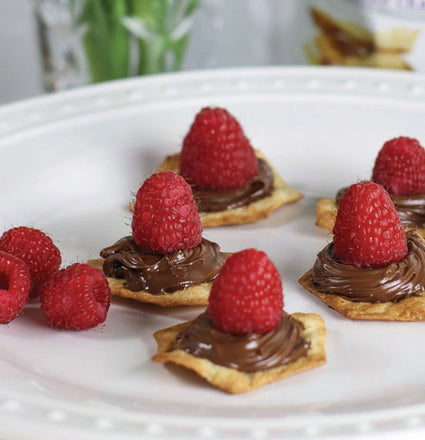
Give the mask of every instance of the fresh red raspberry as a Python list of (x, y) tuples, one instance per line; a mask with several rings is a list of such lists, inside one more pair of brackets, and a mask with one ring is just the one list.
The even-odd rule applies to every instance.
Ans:
[(351, 186), (342, 198), (338, 206), (338, 212), (333, 230), (334, 236), (334, 254), (342, 262), (360, 268), (370, 267), (375, 268), (385, 266), (393, 262), (398, 262), (406, 256), (408, 251), (406, 236), (398, 214), (388, 194), (382, 186), (371, 182), (362, 182)]
[(26, 227), (17, 227), (4, 232), (0, 239), (0, 250), (16, 256), (26, 263), (30, 271), (32, 280), (32, 288), (30, 293), (30, 297), (35, 297), (39, 295), (41, 285), (49, 279), (59, 269), (61, 262), (61, 257), (60, 252), (51, 239), (41, 231), (37, 229)]
[(87, 264), (76, 263), (56, 272), (51, 279), (42, 286), (40, 295), (41, 301), (41, 307), (52, 326), (66, 329), (81, 330), (92, 328), (105, 321), (110, 304), (111, 292), (105, 276), (101, 270), (92, 267)]
[(380, 184), (386, 188), (389, 193), (400, 195), (409, 195), (421, 193), (425, 193), (425, 150), (416, 139), (405, 137), (399, 137), (386, 142), (380, 151), (375, 162), (372, 179), (375, 182)]
[(28, 300), (31, 286), (31, 277), (30, 272), (27, 266), (23, 261), (16, 257), (7, 253), (0, 251), (0, 324), (4, 324), (8, 323), (17, 317), (21, 312)]
[(234, 254), (227, 259), (211, 288), (208, 306), (208, 312), (213, 324), (217, 328), (226, 332), (231, 332), (239, 334), (254, 333), (263, 333), (273, 330), (281, 317), (283, 305), (283, 290), (280, 276), (276, 268), (264, 252), (254, 249), (247, 249)]
[(198, 245), (202, 238), (202, 227), (191, 189), (187, 183), (182, 177), (171, 171), (167, 171), (154, 174), (143, 183), (136, 196), (132, 224), (133, 238), (138, 245), (145, 249), (162, 254), (166, 254), (179, 250), (192, 248)]
[(242, 187), (256, 175), (258, 167), (258, 162), (254, 151), (237, 120), (223, 108), (203, 108), (197, 115), (189, 131), (184, 140), (180, 158), (180, 173), (191, 182), (201, 188), (223, 191)]

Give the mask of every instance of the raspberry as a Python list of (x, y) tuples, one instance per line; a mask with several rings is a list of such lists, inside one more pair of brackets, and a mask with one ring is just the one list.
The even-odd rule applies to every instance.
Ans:
[(222, 191), (241, 188), (257, 174), (258, 162), (254, 151), (237, 120), (223, 108), (203, 108), (197, 115), (189, 131), (184, 140), (180, 158), (180, 171), (183, 176), (200, 188)]
[(398, 262), (406, 256), (408, 251), (407, 246), (406, 236), (398, 214), (388, 194), (382, 186), (371, 182), (362, 182), (351, 186), (342, 198), (339, 204), (335, 225), (333, 230), (334, 236), (334, 254), (342, 262), (360, 268), (370, 267), (375, 268), (385, 266), (393, 262)]
[(86, 264), (76, 263), (67, 268), (57, 271), (50, 280), (42, 286), (40, 295), (41, 301), (41, 308), (47, 316), (50, 325), (60, 328), (78, 330), (89, 329), (105, 321), (110, 304), (111, 292), (105, 276), (101, 270), (92, 267)]
[(187, 183), (182, 177), (171, 171), (167, 171), (154, 174), (146, 180), (137, 193), (132, 224), (133, 238), (138, 245), (148, 250), (162, 254), (170, 253), (177, 250), (193, 248), (199, 244), (202, 238), (202, 227), (191, 189)]
[(28, 267), (30, 271), (32, 280), (32, 288), (30, 294), (32, 298), (38, 296), (41, 285), (49, 279), (59, 269), (61, 262), (61, 257), (60, 252), (51, 239), (41, 231), (37, 229), (26, 227), (17, 227), (4, 232), (0, 239), (0, 250), (13, 255), (21, 259)]
[(425, 150), (416, 139), (405, 137), (399, 137), (386, 142), (380, 151), (376, 159), (373, 171), (372, 180), (384, 186), (390, 193), (398, 195), (410, 195), (420, 193), (425, 193)]
[(22, 310), (28, 300), (31, 286), (31, 278), (29, 270), (27, 266), (23, 261), (16, 257), (7, 253), (0, 251), (0, 324), (4, 324), (8, 323), (17, 317)]
[(226, 261), (212, 286), (209, 298), (208, 312), (215, 327), (226, 332), (231, 332), (239, 334), (252, 333), (263, 333), (273, 330), (276, 326), (281, 316), (283, 305), (283, 293), (280, 275), (274, 265), (264, 252), (253, 249), (247, 249), (231, 255)]

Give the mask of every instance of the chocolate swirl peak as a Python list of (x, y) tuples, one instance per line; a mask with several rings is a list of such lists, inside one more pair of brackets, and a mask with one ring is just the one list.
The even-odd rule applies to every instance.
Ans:
[(225, 191), (217, 191), (198, 188), (195, 185), (192, 190), (200, 212), (217, 212), (232, 209), (250, 204), (271, 194), (274, 186), (274, 180), (273, 173), (268, 164), (263, 159), (258, 159), (258, 170), (256, 176), (247, 183), (241, 188)]
[(413, 295), (418, 295), (425, 291), (425, 244), (415, 233), (408, 233), (408, 255), (399, 262), (393, 263), (381, 268), (357, 268), (351, 265), (339, 262), (334, 255), (332, 243), (325, 247), (319, 254), (310, 275), (313, 284), (319, 292), (339, 295), (353, 302), (363, 302), (378, 303), (391, 301), (396, 302)]
[[(421, 228), (425, 227), (425, 194), (399, 195), (388, 193), (396, 209), (399, 214), (401, 222), (405, 228)], [(338, 205), (343, 196), (348, 189), (348, 187), (344, 187), (339, 190), (336, 195), (336, 204)]]
[(310, 344), (300, 337), (303, 325), (284, 311), (277, 326), (273, 331), (262, 334), (253, 334), (239, 335), (222, 331), (214, 327), (208, 314), (204, 312), (176, 337), (180, 348), (197, 357), (205, 358), (216, 364), (246, 372), (262, 371), (292, 362), (306, 355)]
[(103, 249), (99, 255), (104, 258), (103, 270), (106, 276), (126, 280), (125, 287), (132, 291), (146, 291), (153, 294), (162, 294), (169, 293), (206, 282), (212, 281), (218, 274), (225, 260), (225, 254), (221, 253), (218, 245), (203, 238), (200, 244), (194, 248), (181, 250), (163, 255), (147, 253), (138, 246), (130, 235), (121, 239), (113, 245)]

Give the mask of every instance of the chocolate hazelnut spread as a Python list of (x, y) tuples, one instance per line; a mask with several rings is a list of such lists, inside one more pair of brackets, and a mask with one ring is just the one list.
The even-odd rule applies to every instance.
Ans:
[(256, 176), (241, 188), (225, 191), (219, 191), (197, 188), (195, 185), (192, 190), (200, 212), (216, 212), (228, 210), (247, 205), (258, 200), (268, 196), (272, 193), (274, 185), (274, 180), (272, 171), (267, 163), (263, 159), (258, 159), (258, 170)]
[(349, 32), (336, 21), (332, 19), (321, 11), (315, 8), (311, 8), (311, 15), (316, 25), (320, 28), (330, 41), (332, 46), (334, 46), (343, 57), (365, 57), (371, 55), (376, 49), (373, 39), (365, 37), (364, 35), (361, 37)]
[[(405, 228), (421, 228), (425, 227), (425, 194), (399, 195), (388, 193), (396, 209), (399, 214), (401, 222)], [(343, 196), (348, 189), (348, 187), (344, 187), (337, 192), (336, 200), (337, 206)]]
[(418, 295), (425, 291), (425, 246), (422, 240), (414, 233), (408, 233), (408, 255), (399, 262), (393, 263), (381, 268), (357, 268), (351, 265), (339, 262), (334, 255), (332, 243), (325, 247), (319, 254), (310, 275), (310, 279), (317, 290), (322, 293), (339, 295), (353, 302), (363, 302), (378, 303), (391, 301), (397, 302), (410, 296)]
[(226, 255), (220, 251), (219, 245), (203, 238), (197, 247), (177, 251), (164, 255), (148, 253), (142, 250), (135, 242), (131, 236), (123, 238), (100, 252), (100, 256), (104, 258), (103, 270), (106, 276), (126, 280), (125, 287), (132, 291), (146, 291), (152, 294), (160, 294), (171, 293), (195, 285), (214, 280), (225, 261)]
[(307, 355), (310, 344), (300, 337), (303, 325), (284, 311), (278, 324), (274, 330), (263, 334), (253, 334), (239, 335), (222, 331), (213, 327), (209, 314), (205, 312), (197, 318), (184, 330), (176, 337), (180, 348), (197, 357), (205, 358), (216, 364), (246, 372), (256, 372), (280, 366), (294, 361)]

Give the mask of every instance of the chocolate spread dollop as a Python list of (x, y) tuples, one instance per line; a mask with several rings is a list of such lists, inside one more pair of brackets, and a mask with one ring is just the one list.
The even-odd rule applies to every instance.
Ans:
[(396, 209), (399, 213), (400, 219), (404, 227), (409, 228), (413, 228), (417, 227), (421, 228), (425, 226), (425, 194), (421, 193), (422, 194), (417, 194), (405, 196), (401, 195), (389, 194), (394, 204)]
[(120, 239), (113, 245), (103, 249), (99, 254), (104, 259), (103, 270), (106, 276), (126, 280), (125, 287), (132, 291), (146, 291), (152, 294), (160, 294), (171, 293), (195, 285), (214, 280), (225, 261), (226, 255), (220, 251), (219, 245), (203, 238), (197, 247), (177, 251), (164, 255), (147, 253), (138, 246), (131, 236)]
[(320, 28), (330, 41), (332, 46), (337, 48), (341, 55), (345, 57), (353, 56), (354, 57), (366, 57), (372, 54), (376, 50), (373, 38), (356, 38), (353, 33), (347, 31), (337, 22), (329, 18), (318, 10), (314, 8), (311, 11), (312, 17), (316, 25)]
[(391, 301), (396, 302), (413, 295), (418, 295), (425, 290), (425, 245), (415, 233), (408, 233), (408, 255), (399, 262), (393, 263), (381, 268), (357, 268), (351, 265), (340, 263), (333, 253), (333, 243), (326, 246), (318, 255), (310, 275), (313, 284), (319, 292), (339, 295), (353, 302), (363, 302), (378, 303)]
[(195, 185), (192, 190), (200, 212), (217, 212), (232, 209), (250, 204), (271, 194), (274, 186), (274, 180), (273, 173), (268, 164), (263, 159), (258, 159), (258, 170), (256, 176), (247, 183), (241, 188), (225, 191), (219, 191), (197, 188)]
[[(409, 195), (399, 195), (388, 193), (396, 209), (399, 214), (401, 222), (405, 228), (421, 228), (425, 227), (425, 195), (424, 193)], [(343, 196), (348, 189), (348, 187), (344, 187), (339, 190), (336, 195), (336, 204), (338, 205)]]
[(253, 334), (239, 335), (222, 331), (214, 327), (207, 311), (197, 318), (184, 330), (177, 337), (177, 341), (180, 348), (197, 357), (205, 358), (216, 364), (246, 372), (262, 371), (292, 362), (306, 355), (310, 345), (300, 336), (304, 326), (284, 311), (275, 329), (263, 334)]

